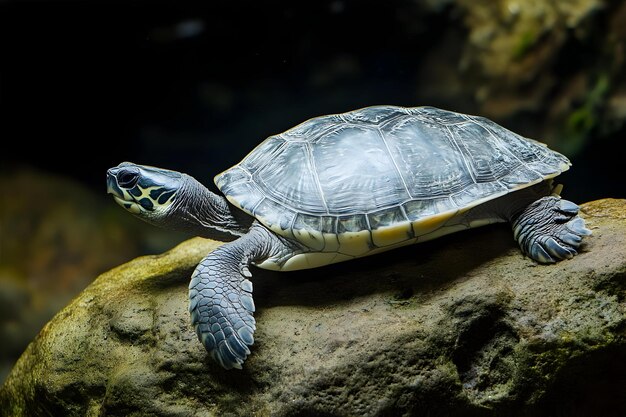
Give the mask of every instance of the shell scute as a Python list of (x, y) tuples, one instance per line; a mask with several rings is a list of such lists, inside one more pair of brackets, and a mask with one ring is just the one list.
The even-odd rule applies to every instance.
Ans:
[(266, 165), (275, 157), (282, 154), (282, 149), (286, 144), (285, 140), (278, 136), (271, 136), (264, 141), (240, 163), (241, 166), (251, 173), (255, 172), (260, 168)]
[(359, 215), (340, 216), (338, 217), (337, 230), (337, 234), (342, 234), (348, 232), (356, 232), (369, 229), (368, 226), (366, 216), (363, 214), (357, 214)]
[(315, 178), (315, 173), (308, 154), (308, 146), (304, 143), (288, 143), (279, 154), (272, 155), (271, 160), (253, 174), (255, 183), (262, 193), (269, 196), (275, 201), (279, 201), (286, 206), (313, 213), (322, 212), (324, 207), (320, 190)]
[(335, 126), (342, 121), (341, 117), (338, 115), (329, 115), (311, 119), (310, 119), (288, 130), (280, 135), (281, 138), (288, 141), (308, 141), (314, 138), (322, 137), (322, 134), (330, 130)]
[(264, 198), (261, 202), (256, 205), (253, 211), (253, 215), (269, 228), (274, 231), (284, 236), (291, 237), (293, 228), (292, 225), (297, 213), (289, 208), (285, 208), (282, 204), (276, 202), (268, 198)]
[(506, 194), (510, 189), (498, 181), (491, 182), (478, 184), (473, 184), (454, 194), (451, 197), (455, 207), (464, 207), (487, 197), (487, 196), (495, 198), (495, 197)]
[(392, 157), (387, 150), (380, 132), (376, 127), (345, 124), (321, 138), (312, 147), (312, 159), (324, 199), (324, 205), (320, 204), (319, 209), (326, 209), (328, 213), (345, 214), (370, 211), (372, 206), (382, 207), (396, 204), (397, 201), (410, 198), (398, 172), (394, 168), (394, 163)]
[(469, 116), (464, 114), (447, 111), (443, 111), (437, 108), (428, 106), (420, 107), (408, 109), (409, 113), (413, 114), (426, 121), (444, 125), (450, 125), (458, 123), (463, 123), (467, 121)]
[(342, 115), (343, 120), (349, 123), (360, 124), (370, 124), (379, 125), (384, 123), (389, 120), (402, 115), (409, 114), (405, 109), (392, 106), (377, 106), (373, 107), (367, 107), (352, 112), (346, 113)]
[(470, 122), (454, 125), (449, 127), (450, 132), (453, 140), (460, 150), (463, 156), (464, 162), (469, 169), (473, 179), (478, 183), (486, 183), (498, 180), (510, 172), (515, 170), (523, 163), (518, 159), (514, 157), (500, 138), (494, 136), (487, 130), (478, 123)]
[(391, 208), (367, 214), (369, 224), (372, 229), (376, 229), (380, 227), (388, 227), (398, 223), (407, 221), (408, 219), (400, 207), (393, 207)]
[(441, 198), (412, 200), (405, 203), (402, 206), (409, 220), (413, 222), (425, 218), (436, 215), (439, 213), (449, 211), (455, 208), (454, 204), (449, 197), (443, 197)]
[(463, 155), (453, 143), (447, 128), (432, 122), (417, 122), (413, 117), (405, 117), (397, 120), (385, 126), (383, 131), (389, 150), (401, 176), (412, 198), (430, 198), (438, 196), (446, 196), (458, 191), (472, 183), (472, 179), (467, 170)]

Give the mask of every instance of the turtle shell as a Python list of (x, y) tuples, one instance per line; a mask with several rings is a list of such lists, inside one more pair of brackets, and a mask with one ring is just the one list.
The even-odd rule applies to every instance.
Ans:
[(344, 113), (313, 118), (283, 133), (267, 138), (238, 164), (215, 177), (216, 184), (230, 202), (254, 217), (277, 234), (296, 240), (317, 252), (339, 252), (351, 257), (368, 254), (377, 248), (392, 247), (412, 242), (430, 233), (457, 213), (484, 202), (555, 176), (568, 169), (570, 164), (567, 158), (536, 141), (522, 137), (485, 118), (461, 114), (430, 107), (406, 108), (391, 106), (375, 106)]

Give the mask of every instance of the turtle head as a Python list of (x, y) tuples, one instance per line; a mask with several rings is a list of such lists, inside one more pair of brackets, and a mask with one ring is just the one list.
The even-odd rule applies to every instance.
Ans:
[(107, 173), (107, 185), (108, 193), (112, 194), (117, 203), (132, 214), (151, 224), (175, 230), (192, 233), (197, 235), (225, 241), (234, 240), (246, 232), (253, 220), (246, 215), (238, 212), (233, 213), (226, 199), (213, 193), (191, 176), (174, 171), (153, 167), (124, 162), (116, 167), (109, 169)]
[(151, 223), (156, 224), (162, 223), (170, 211), (184, 182), (183, 174), (169, 170), (123, 162), (119, 166), (107, 170), (107, 191), (112, 195), (118, 204), (133, 214)]

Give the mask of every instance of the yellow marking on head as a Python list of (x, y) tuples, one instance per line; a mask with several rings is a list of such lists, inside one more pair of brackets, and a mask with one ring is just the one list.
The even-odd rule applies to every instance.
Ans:
[(141, 210), (141, 208), (139, 204), (131, 200), (125, 200), (119, 197), (114, 195), (113, 197), (117, 204), (128, 211), (133, 214), (140, 214)]
[[(174, 200), (175, 192), (170, 195), (167, 200), (162, 203), (157, 202), (162, 195), (161, 193), (157, 198), (150, 197), (150, 193), (154, 190), (163, 188), (159, 186), (153, 186), (146, 188), (138, 186), (131, 189), (119, 188), (123, 195), (122, 197), (115, 195), (114, 196), (115, 201), (126, 210), (135, 215), (140, 215), (145, 214), (149, 216), (167, 210)], [(147, 199), (152, 202), (152, 209), (144, 208), (141, 204), (142, 199)], [(165, 193), (171, 192), (175, 190), (166, 190)], [(137, 191), (140, 191), (140, 195), (136, 195)]]
[[(162, 194), (155, 198), (151, 198), (150, 193), (154, 190), (159, 189), (164, 187), (158, 186), (154, 186), (146, 188), (140, 188), (141, 192), (142, 192), (140, 197), (135, 197), (139, 200), (145, 198), (152, 200), (155, 208), (165, 208), (169, 206), (173, 202), (176, 192), (172, 193), (168, 199), (162, 204), (158, 202), (158, 201)], [(163, 193), (168, 193), (174, 190), (168, 190)]]

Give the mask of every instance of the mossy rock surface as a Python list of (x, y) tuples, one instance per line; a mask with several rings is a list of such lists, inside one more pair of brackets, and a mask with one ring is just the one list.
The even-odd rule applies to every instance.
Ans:
[(493, 225), (380, 255), (316, 270), (282, 273), (254, 270), (257, 329), (253, 352), (241, 371), (225, 371), (212, 362), (196, 338), (187, 313), (187, 281), (198, 260), (221, 243), (192, 238), (163, 255), (139, 258), (102, 275), (52, 320), (26, 350), (0, 390), (0, 414), (10, 416), (32, 415), (107, 416), (481, 416), (626, 415), (626, 364), (626, 200), (602, 200), (583, 205), (583, 215), (593, 232), (580, 256), (554, 265), (540, 266), (520, 254), (506, 225)]

